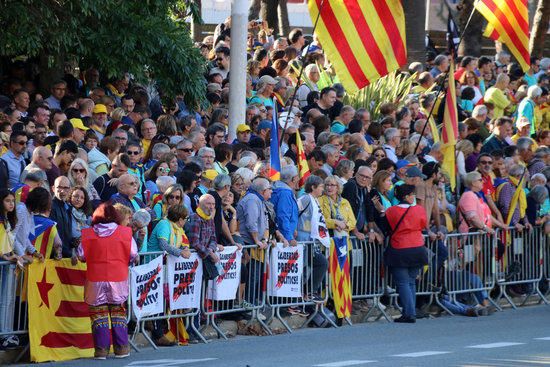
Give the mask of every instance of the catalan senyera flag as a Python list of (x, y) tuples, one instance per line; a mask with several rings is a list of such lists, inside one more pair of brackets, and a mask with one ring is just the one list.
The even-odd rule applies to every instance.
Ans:
[(84, 286), (86, 274), (86, 264), (79, 263), (75, 266), (71, 265), (70, 259), (57, 260), (47, 260), (43, 262), (36, 261), (28, 266), (28, 308), (31, 362), (60, 361), (81, 358), (91, 358), (94, 354), (94, 347), (88, 310), (88, 306), (84, 301)]
[[(274, 111), (272, 119), (271, 130), (270, 153), (270, 165), (269, 176), (270, 180), (275, 181), (280, 180), (281, 162), (280, 152), (279, 145), (279, 133), (277, 117), (277, 113), (278, 112)], [(273, 102), (276, 103), (276, 101)]]
[(34, 215), (34, 231), (29, 234), (29, 239), (36, 249), (39, 252), (47, 259), (51, 257), (52, 252), (55, 238), (58, 234), (56, 222), (48, 218), (41, 215)]
[(506, 44), (511, 52), (517, 60), (525, 73), (530, 66), (529, 41), (529, 26), (527, 0), (479, 0), (475, 2), (475, 8), (486, 18), (488, 25), (484, 33), (485, 36)]
[(348, 237), (333, 237), (331, 240), (329, 268), (331, 288), (335, 308), (338, 317), (341, 318), (350, 317), (352, 308), (351, 290), (350, 271), (348, 253)]
[(407, 62), (405, 27), (405, 18), (403, 9), (400, 1), (374, 0), (308, 0), (308, 6), (311, 19), (314, 24), (319, 14), (319, 20), (315, 32), (318, 36), (326, 55), (335, 68), (338, 77), (348, 93), (353, 93), (378, 79), (399, 68)]
[(446, 97), (441, 136), (441, 151), (444, 157), (442, 163), (442, 167), (448, 174), (450, 178), (451, 189), (455, 191), (456, 185), (456, 156), (455, 151), (458, 135), (458, 121), (457, 106), (456, 91), (454, 73), (454, 61), (451, 61), (448, 76), (448, 85), (446, 93)]
[(299, 178), (299, 184), (301, 188), (307, 179), (310, 175), (310, 172), (302, 141), (299, 133), (297, 130), (296, 134), (297, 156), (297, 162)]

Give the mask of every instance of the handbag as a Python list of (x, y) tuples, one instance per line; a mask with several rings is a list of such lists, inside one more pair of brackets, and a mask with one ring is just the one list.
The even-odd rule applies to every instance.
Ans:
[(219, 276), (220, 275), (218, 271), (218, 269), (212, 259), (208, 256), (203, 259), (203, 270), (204, 278), (208, 280), (212, 280)]

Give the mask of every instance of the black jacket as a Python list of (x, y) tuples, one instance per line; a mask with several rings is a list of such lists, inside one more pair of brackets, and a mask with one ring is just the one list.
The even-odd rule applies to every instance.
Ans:
[(368, 223), (374, 221), (375, 213), (375, 208), (373, 203), (368, 189), (359, 187), (357, 183), (355, 178), (351, 178), (343, 187), (342, 197), (348, 200), (352, 208), (354, 214), (357, 219), (359, 210), (362, 205), (366, 207), (366, 222)]
[(75, 240), (72, 236), (72, 208), (69, 204), (68, 209), (65, 208), (65, 203), (55, 197), (54, 197), (52, 201), (52, 207), (50, 215), (50, 219), (51, 219), (57, 223), (57, 227), (58, 233), (62, 242), (62, 258), (68, 258), (72, 257), (72, 250), (75, 245)]

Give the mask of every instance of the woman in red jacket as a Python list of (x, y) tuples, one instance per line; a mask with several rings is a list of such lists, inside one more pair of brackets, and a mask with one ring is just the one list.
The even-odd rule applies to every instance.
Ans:
[(85, 301), (89, 307), (95, 351), (94, 358), (99, 359), (105, 359), (109, 353), (112, 339), (115, 358), (123, 358), (129, 356), (129, 345), (126, 318), (126, 310), (124, 306), (127, 301), (129, 291), (128, 276), (128, 267), (138, 255), (137, 246), (132, 236), (131, 228), (120, 225), (121, 221), (115, 208), (109, 203), (102, 203), (95, 211), (92, 218), (92, 227), (82, 230), (82, 239), (79, 251), (80, 260), (87, 263), (86, 279), (84, 293)]
[(395, 188), (395, 194), (400, 203), (387, 209), (385, 215), (391, 230), (390, 243), (385, 252), (385, 263), (389, 267), (398, 291), (402, 308), (402, 316), (394, 321), (404, 323), (416, 323), (415, 305), (416, 295), (416, 278), (421, 268), (428, 263), (427, 253), (422, 231), (426, 226), (427, 219), (425, 209), (419, 205), (414, 205), (415, 199), (415, 186), (403, 184)]

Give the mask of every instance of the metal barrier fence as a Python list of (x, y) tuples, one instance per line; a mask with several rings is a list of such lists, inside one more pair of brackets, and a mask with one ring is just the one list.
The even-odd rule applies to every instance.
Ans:
[[(509, 287), (522, 285), (526, 295), (520, 306), (532, 295), (538, 295), (544, 303), (549, 303), (540, 288), (541, 281), (550, 284), (550, 244), (541, 227), (537, 227), (530, 231), (519, 232), (513, 228), (491, 235), (484, 233), (448, 234), (443, 241), (426, 241), (430, 259), (429, 266), (420, 274), (417, 287), (417, 295), (429, 297), (429, 303), (435, 302), (447, 312), (453, 314), (439, 302), (439, 294), (442, 287), (453, 301), (460, 300), (472, 294), (479, 304), (486, 300), (500, 309), (499, 302), (503, 297), (513, 308), (517, 307), (509, 293)], [(201, 331), (210, 324), (222, 338), (228, 338), (216, 321), (220, 316), (235, 313), (251, 313), (250, 322), (256, 320), (268, 334), (273, 334), (269, 326), (277, 318), (289, 333), (293, 331), (280, 312), (289, 307), (308, 308), (312, 310), (301, 327), (309, 325), (316, 317), (321, 316), (330, 326), (337, 326), (325, 309), (325, 305), (330, 297), (327, 253), (312, 241), (300, 242), (304, 247), (304, 265), (302, 277), (302, 296), (297, 298), (275, 297), (268, 290), (266, 286), (272, 249), (262, 250), (254, 246), (244, 246), (242, 259), (241, 284), (233, 300), (223, 301), (209, 300), (206, 293), (208, 283), (203, 283), (200, 308), (170, 312), (167, 295), (162, 299), (164, 313), (144, 317), (137, 323), (132, 339), (141, 331), (155, 349), (155, 343), (145, 330), (150, 325), (157, 329), (169, 320), (186, 318), (189, 329), (204, 342), (207, 342)], [(380, 316), (391, 322), (379, 299), (387, 293), (386, 288), (392, 285), (392, 278), (383, 264), (384, 246), (353, 238), (350, 258), (350, 272), (352, 300), (372, 300), (366, 319), (376, 310), (380, 311)], [(6, 261), (0, 261), (0, 337), (28, 334), (28, 329), (25, 280), (22, 272), (15, 273), (16, 265)], [(140, 263), (145, 263), (162, 254), (161, 252), (140, 254)], [(128, 300), (128, 321), (132, 321), (131, 293)], [(493, 300), (488, 293), (493, 289), (501, 291)], [(322, 296), (314, 299), (310, 296), (317, 291)], [(396, 300), (397, 294), (391, 296)]]
[(544, 261), (543, 272), (544, 270), (543, 277), (543, 282), (539, 283), (539, 291), (540, 289), (540, 285), (543, 285), (545, 287), (543, 296), (541, 301), (548, 305), (549, 303), (548, 299), (546, 298), (550, 292), (550, 234), (544, 234), (544, 224), (541, 229), (541, 234), (543, 241), (543, 257)]
[(509, 289), (516, 286), (516, 293), (525, 294), (522, 306), (531, 295), (537, 294), (543, 301), (545, 299), (539, 288), (539, 284), (543, 276), (543, 261), (545, 236), (541, 227), (536, 227), (531, 230), (527, 230), (519, 231), (513, 227), (506, 230), (499, 230), (497, 236), (497, 260), (497, 280), (500, 292), (496, 300), (498, 303), (503, 297), (515, 310), (517, 306), (509, 295)]
[(234, 299), (231, 300), (219, 301), (208, 299), (206, 292), (209, 283), (205, 280), (202, 290), (202, 297), (201, 306), (202, 312), (206, 317), (205, 329), (210, 324), (222, 338), (227, 339), (227, 337), (218, 325), (215, 319), (220, 315), (236, 313), (243, 313), (250, 312), (251, 316), (249, 324), (254, 320), (258, 321), (262, 327), (268, 334), (272, 334), (271, 330), (264, 321), (264, 317), (261, 311), (265, 306), (265, 277), (267, 266), (269, 262), (269, 253), (265, 250), (261, 249), (256, 245), (245, 245), (243, 248), (243, 254), (241, 266), (241, 278), (240, 285)]
[[(496, 237), (487, 233), (474, 232), (465, 234), (449, 234), (446, 238), (446, 244), (448, 256), (445, 273), (444, 284), (446, 290), (453, 301), (457, 301), (459, 297), (463, 301), (466, 296), (472, 295), (479, 304), (486, 304), (486, 301), (492, 303), (496, 308), (500, 310), (500, 306), (489, 297), (489, 293), (494, 287), (496, 283), (495, 270), (495, 241)], [(437, 298), (437, 303), (448, 313), (453, 314), (440, 302)]]
[(352, 295), (352, 300), (372, 300), (373, 307), (369, 307), (368, 313), (364, 318), (364, 322), (369, 318), (373, 311), (378, 310), (381, 315), (389, 322), (392, 320), (385, 311), (379, 299), (386, 293), (387, 279), (384, 275), (383, 256), (384, 246), (376, 243), (369, 242), (365, 239), (360, 241), (356, 238), (352, 238), (352, 249), (350, 263), (350, 275)]
[[(312, 241), (299, 243), (303, 245), (304, 251), (304, 267), (302, 275), (302, 297), (297, 298), (281, 297), (276, 297), (266, 292), (266, 300), (267, 304), (271, 309), (271, 316), (268, 321), (269, 325), (275, 318), (279, 320), (289, 333), (292, 333), (292, 329), (284, 319), (281, 313), (282, 309), (291, 307), (314, 308), (313, 312), (311, 313), (301, 327), (305, 327), (311, 323), (317, 315), (321, 314), (332, 326), (337, 327), (333, 320), (327, 314), (324, 305), (328, 299), (329, 293), (329, 286), (328, 263), (327, 256), (318, 245)], [(314, 300), (312, 296), (315, 292), (323, 296)], [(320, 282), (319, 288), (315, 289)], [(271, 255), (272, 250), (268, 251)], [(322, 274), (318, 274), (322, 270)]]

